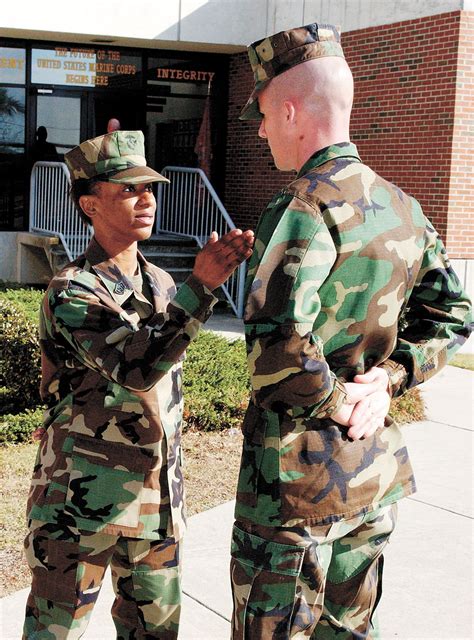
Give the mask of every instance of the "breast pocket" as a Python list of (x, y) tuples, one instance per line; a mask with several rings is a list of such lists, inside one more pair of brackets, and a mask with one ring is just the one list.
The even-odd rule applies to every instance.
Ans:
[(71, 468), (64, 509), (66, 513), (74, 517), (79, 527), (82, 520), (131, 527), (136, 527), (139, 522), (141, 495), (145, 476), (151, 469), (155, 460), (153, 454), (150, 450), (123, 444), (105, 441), (86, 436), (76, 436), (71, 457)]

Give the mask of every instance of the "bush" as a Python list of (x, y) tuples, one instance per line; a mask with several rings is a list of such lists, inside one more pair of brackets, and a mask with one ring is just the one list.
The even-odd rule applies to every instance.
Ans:
[[(8, 302), (10, 309), (15, 308), (18, 312), (29, 319), (32, 324), (37, 325), (39, 321), (39, 311), (44, 290), (25, 286), (17, 283), (6, 283), (0, 280), (0, 301), (4, 300)], [(4, 372), (4, 364), (2, 355), (3, 349), (3, 344), (0, 350), (0, 385), (7, 385)], [(3, 336), (3, 316), (0, 316), (0, 336)]]
[[(41, 415), (39, 391), (40, 373), (40, 353), (37, 321), (31, 319), (36, 316), (43, 292), (30, 289), (23, 289), (2, 291), (0, 286), (0, 368), (4, 376), (0, 383), (0, 413), (7, 414), (0, 418), (0, 442), (21, 442), (29, 439), (30, 435), (41, 423)], [(184, 419), (184, 428), (208, 431), (239, 427), (247, 406), (250, 392), (249, 376), (247, 367), (245, 342), (241, 339), (231, 342), (211, 332), (204, 331), (189, 345), (183, 367)], [(392, 403), (391, 415), (400, 423), (423, 419), (423, 403), (417, 388)]]
[(27, 408), (35, 408), (40, 402), (39, 390), (40, 378), (40, 357), (38, 324), (31, 321), (19, 305), (3, 296), (0, 299), (0, 369), (2, 373), (1, 384), (8, 389), (9, 402), (14, 404), (18, 412)]
[(19, 284), (11, 283), (4, 283), (0, 281), (0, 299), (4, 299), (10, 301), (26, 315), (31, 322), (37, 324), (39, 320), (39, 312), (42, 299), (44, 294), (44, 290), (29, 287), (25, 287)]
[(43, 420), (43, 410), (41, 407), (34, 410), (26, 410), (25, 412), (17, 414), (7, 414), (0, 416), (0, 445), (11, 444), (19, 444), (25, 442), (31, 441), (31, 435), (37, 429), (42, 426)]
[(183, 389), (185, 408), (184, 413), (185, 427), (210, 431), (223, 429), (239, 425), (247, 408), (250, 388), (246, 357), (245, 341), (241, 340), (230, 342), (223, 337), (204, 331), (189, 345), (184, 363)]

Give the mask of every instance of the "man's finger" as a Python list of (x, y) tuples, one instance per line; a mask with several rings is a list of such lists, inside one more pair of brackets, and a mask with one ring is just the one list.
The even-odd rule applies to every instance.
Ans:
[(375, 382), (371, 383), (364, 384), (354, 383), (345, 383), (345, 388), (347, 395), (346, 402), (349, 404), (355, 404), (360, 401), (374, 392), (378, 390), (378, 386)]
[(387, 371), (381, 367), (373, 367), (363, 374), (359, 374), (354, 377), (354, 382), (359, 384), (376, 383), (381, 390), (387, 390), (389, 386), (389, 379)]
[(358, 439), (372, 435), (379, 428), (383, 427), (385, 423), (385, 418), (388, 413), (390, 406), (390, 395), (385, 391), (378, 390), (364, 398), (356, 404), (353, 410), (348, 423), (348, 436), (353, 439)]
[(362, 383), (364, 384), (374, 382), (376, 378), (376, 372), (372, 369), (362, 374), (357, 374), (354, 378), (354, 382), (358, 383)]
[(352, 426), (365, 423), (370, 419), (371, 415), (370, 406), (370, 402), (368, 398), (364, 398), (356, 404), (350, 418), (349, 423)]

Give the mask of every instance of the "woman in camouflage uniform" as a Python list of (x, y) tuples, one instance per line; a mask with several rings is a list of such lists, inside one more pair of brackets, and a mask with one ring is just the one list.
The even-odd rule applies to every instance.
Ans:
[(180, 543), (184, 529), (184, 513), (180, 439), (182, 414), (181, 367), (184, 351), (211, 313), (216, 299), (211, 291), (225, 281), (239, 263), (251, 253), (252, 233), (234, 230), (219, 240), (215, 233), (196, 259), (194, 271), (177, 293), (172, 279), (165, 271), (147, 262), (137, 249), (137, 242), (149, 237), (153, 228), (156, 205), (151, 183), (166, 179), (145, 165), (143, 133), (139, 131), (117, 131), (82, 143), (65, 155), (73, 183), (72, 192), (81, 215), (94, 226), (94, 237), (84, 253), (52, 279), (44, 298), (40, 319), (42, 362), (41, 395), (47, 407), (28, 503), (29, 533), (24, 543), (33, 578), (24, 627), (24, 639), (80, 638), (84, 633), (107, 568), (110, 564), (116, 598), (111, 611), (119, 638), (155, 638), (175, 640), (178, 630), (180, 607)]

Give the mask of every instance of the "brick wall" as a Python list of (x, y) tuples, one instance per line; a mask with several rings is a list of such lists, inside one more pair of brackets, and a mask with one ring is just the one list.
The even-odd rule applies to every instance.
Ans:
[(246, 102), (253, 88), (253, 76), (250, 69), (247, 52), (231, 56), (229, 75), (230, 76), (225, 190), (225, 204), (229, 213), (238, 226), (253, 228), (261, 210), (276, 191), (288, 182), (294, 174), (281, 172), (276, 169), (266, 141), (259, 138), (257, 134), (259, 126), (258, 122), (238, 120), (241, 109)]
[(457, 75), (457, 86), (455, 106), (455, 117), (453, 135), (452, 157), (447, 228), (447, 249), (451, 257), (474, 257), (474, 113), (474, 14), (461, 11)]
[[(472, 52), (472, 23), (467, 14), (459, 12), (445, 14), (350, 32), (343, 34), (343, 46), (355, 80), (355, 99), (351, 125), (352, 139), (357, 145), (363, 160), (383, 176), (419, 199), (425, 211), (451, 249), (451, 257), (466, 257), (468, 249), (466, 239), (455, 240), (456, 235), (469, 216), (465, 205), (467, 194), (465, 170), (467, 155), (463, 150), (468, 127), (472, 131), (472, 102), (473, 78), (468, 79), (467, 63), (459, 65), (459, 74), (463, 73), (463, 90), (456, 103), (456, 75), (458, 60), (458, 43), (461, 25), (461, 48)], [(238, 115), (252, 88), (253, 83), (246, 53), (232, 56), (230, 74), (228, 142), (225, 203), (230, 213), (241, 227), (254, 226), (260, 211), (274, 192), (288, 181), (291, 174), (282, 174), (275, 169), (265, 142), (257, 138), (258, 124), (238, 121)], [(453, 144), (453, 134), (455, 146), (453, 159), (455, 171), (450, 181)], [(470, 115), (470, 124), (465, 124), (465, 116)], [(459, 122), (455, 128), (455, 108)]]
[(352, 138), (357, 144), (363, 160), (383, 176), (419, 199), (426, 214), (442, 236), (446, 240), (452, 141), (454, 118), (459, 22), (459, 12), (350, 32), (344, 36), (343, 45), (355, 79), (355, 97), (352, 121)]

